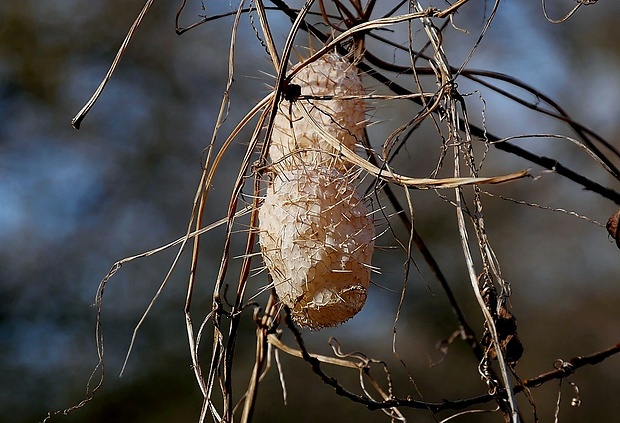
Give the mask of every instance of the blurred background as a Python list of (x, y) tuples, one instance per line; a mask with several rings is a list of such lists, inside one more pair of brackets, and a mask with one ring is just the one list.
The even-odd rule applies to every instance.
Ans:
[[(215, 20), (179, 36), (174, 32), (174, 17), (181, 2), (155, 2), (108, 86), (77, 132), (69, 123), (99, 84), (143, 3), (135, 0), (49, 1), (8, 1), (0, 2), (0, 416), (10, 422), (42, 421), (48, 412), (66, 408), (83, 400), (88, 378), (97, 362), (94, 297), (99, 283), (115, 261), (165, 244), (185, 234), (202, 169), (203, 151), (209, 143), (225, 87), (232, 17)], [(542, 177), (484, 189), (489, 192), (548, 207), (572, 211), (601, 223), (485, 195), (486, 228), (513, 293), (511, 300), (525, 352), (516, 369), (523, 379), (552, 370), (554, 361), (601, 351), (620, 342), (620, 253), (603, 226), (619, 206), (557, 175), (547, 173), (523, 160), (492, 149), (482, 173), (486, 176), (528, 168)], [(92, 402), (68, 415), (53, 417), (52, 422), (143, 422), (196, 421), (203, 400), (190, 367), (183, 312), (190, 256), (185, 254), (138, 335), (124, 376), (118, 377), (133, 330), (162, 281), (177, 251), (173, 249), (125, 265), (108, 283), (102, 316), (105, 341), (106, 381)], [(501, 4), (493, 24), (468, 66), (511, 74), (555, 99), (571, 116), (620, 148), (620, 35), (617, 21), (620, 5), (607, 1), (581, 8), (570, 20), (557, 26), (546, 21), (538, 1)], [(392, 327), (404, 279), (402, 251), (384, 248), (374, 258), (383, 271), (374, 280), (365, 309), (342, 327), (304, 334), (311, 350), (329, 355), (328, 337), (335, 336), (345, 351), (359, 351), (389, 363), (398, 397), (421, 396), (428, 401), (454, 400), (484, 394), (474, 356), (462, 342), (454, 342), (442, 364), (428, 366), (442, 357), (435, 345), (457, 329), (445, 296), (417, 252), (414, 256), (418, 269), (412, 269), (397, 332), (397, 358), (392, 352)], [(260, 388), (255, 421), (389, 421), (389, 417), (338, 397), (301, 361), (284, 355), (281, 359), (287, 390), (287, 405), (274, 367)], [(567, 380), (578, 386), (581, 407), (570, 407), (576, 390), (567, 382), (554, 381), (531, 391), (541, 421), (552, 421), (559, 390), (562, 394), (561, 422), (616, 421), (620, 411), (620, 356), (597, 365), (583, 368)], [(466, 276), (453, 207), (433, 192), (412, 191), (416, 225), (446, 275), (478, 335), (482, 333), (482, 320)], [(466, 97), (472, 121), (500, 136), (553, 133), (575, 136), (567, 127), (463, 79), (458, 88)], [(269, 91), (273, 70), (247, 15), (242, 18), (236, 46), (235, 74), (229, 114), (216, 143), (220, 143), (241, 117)], [(527, 139), (515, 143), (540, 155), (548, 156), (612, 189), (620, 190), (620, 185), (575, 145), (560, 140)], [(460, 65), (475, 43), (492, 3), (463, 7), (444, 41), (453, 65)], [(209, 200), (205, 223), (224, 217), (231, 186), (250, 135), (246, 130), (226, 155)], [(222, 229), (206, 234), (193, 310), (206, 315), (223, 242)], [(430, 127), (421, 129), (394, 162), (407, 175), (426, 176), (434, 169), (440, 145), (422, 142)], [(250, 312), (245, 316), (237, 350), (238, 396), (244, 391), (254, 359), (254, 328)], [(413, 115), (406, 104), (373, 104), (375, 142)], [(229, 4), (189, 2), (181, 20), (185, 24), (231, 9)], [(276, 40), (281, 47), (291, 23), (282, 13), (269, 12)], [(356, 392), (358, 373), (326, 368)], [(549, 13), (557, 18), (576, 3), (569, 1), (549, 1)], [(263, 272), (250, 280), (251, 296), (267, 283)], [(413, 421), (435, 421), (428, 411), (406, 411)], [(478, 414), (459, 421), (502, 421), (499, 415)], [(394, 48), (369, 45), (389, 60), (397, 55)], [(535, 421), (527, 401), (521, 397), (525, 421)], [(398, 245), (390, 233), (377, 242), (386, 248)], [(407, 235), (394, 218), (395, 235), (405, 241)], [(376, 82), (364, 78), (369, 90), (379, 89)], [(208, 362), (210, 341), (206, 341), (203, 353)]]

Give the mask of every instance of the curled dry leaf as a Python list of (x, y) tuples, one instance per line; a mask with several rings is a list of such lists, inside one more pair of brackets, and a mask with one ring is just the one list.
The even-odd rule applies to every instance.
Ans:
[[(498, 301), (497, 291), (489, 286), (484, 292), (484, 302), (491, 314), (495, 327), (500, 348), (507, 363), (514, 367), (523, 354), (524, 348), (518, 336), (517, 329), (517, 321), (514, 315), (508, 309), (506, 304)], [(488, 328), (482, 336), (481, 343), (484, 348), (488, 353), (490, 358), (494, 359), (498, 356), (495, 343)]]
[(612, 215), (609, 219), (606, 225), (606, 228), (612, 238), (616, 241), (616, 245), (620, 248), (620, 230), (619, 226), (620, 216), (620, 210)]

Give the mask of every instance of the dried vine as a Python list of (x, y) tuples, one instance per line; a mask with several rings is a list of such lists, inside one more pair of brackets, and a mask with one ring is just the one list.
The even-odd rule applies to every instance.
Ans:
[[(620, 182), (619, 151), (602, 137), (573, 119), (553, 99), (514, 77), (490, 71), (469, 69), (465, 67), (480, 45), (501, 3), (496, 0), (467, 59), (459, 66), (452, 65), (444, 49), (444, 33), (461, 8), (468, 7), (469, 0), (459, 0), (450, 5), (424, 7), (417, 0), (403, 1), (382, 16), (375, 16), (377, 1), (308, 0), (298, 9), (281, 0), (272, 0), (269, 8), (260, 0), (242, 2), (228, 14), (208, 15), (185, 27), (179, 25), (187, 0), (183, 0), (175, 18), (178, 35), (224, 16), (233, 16), (228, 61), (228, 76), (214, 133), (207, 148), (204, 171), (195, 196), (193, 210), (185, 236), (161, 249), (119, 261), (100, 285), (96, 303), (101, 311), (105, 283), (124, 263), (177, 245), (179, 250), (170, 272), (187, 246), (194, 243), (184, 311), (192, 368), (204, 400), (199, 421), (205, 421), (209, 415), (215, 422), (250, 421), (255, 411), (260, 384), (279, 351), (304, 360), (321, 380), (338, 394), (371, 410), (384, 410), (393, 420), (405, 420), (402, 409), (427, 410), (434, 414), (446, 410), (458, 411), (495, 401), (505, 421), (517, 423), (522, 419), (515, 395), (553, 380), (564, 379), (586, 365), (594, 365), (620, 352), (620, 343), (598, 353), (559, 362), (554, 370), (522, 381), (513, 368), (523, 352), (509, 303), (511, 288), (502, 275), (500, 262), (488, 237), (480, 185), (512, 182), (531, 175), (531, 171), (512, 169), (502, 175), (480, 176), (486, 153), (480, 158), (473, 145), (491, 146), (546, 169), (620, 205), (620, 194), (551, 158), (537, 155), (471, 122), (464, 95), (459, 92), (457, 78), (466, 78), (520, 105), (566, 124), (576, 135), (572, 140), (615, 180)], [(406, 258), (400, 304), (395, 312), (393, 354), (403, 363), (396, 349), (397, 321), (404, 302), (414, 249), (418, 250), (448, 299), (457, 330), (453, 339), (460, 338), (471, 348), (487, 393), (463, 399), (434, 402), (408, 397), (400, 399), (393, 391), (392, 374), (386, 362), (359, 354), (343, 354), (339, 346), (333, 346), (334, 356), (314, 354), (307, 348), (303, 335), (291, 318), (291, 310), (281, 302), (274, 289), (262, 307), (248, 298), (250, 272), (256, 257), (259, 217), (265, 189), (277, 178), (276, 166), (294, 159), (299, 152), (286, 151), (277, 159), (271, 150), (279, 109), (287, 107), (294, 118), (289, 125), (301, 120), (326, 145), (318, 153), (344, 169), (353, 168), (373, 183), (367, 184), (375, 197), (387, 202), (407, 231), (407, 241), (400, 242)], [(361, 74), (394, 95), (367, 94), (353, 96), (358, 100), (406, 100), (420, 109), (383, 141), (370, 140), (367, 131), (348, 145), (311, 111), (322, 101), (330, 101), (338, 96), (320, 96), (304, 93), (294, 77), (333, 51), (347, 60)], [(415, 226), (412, 197), (418, 189), (436, 190), (455, 210), (460, 242), (470, 287), (484, 321), (478, 337), (444, 273)], [(251, 24), (276, 73), (273, 91), (256, 103), (218, 148), (215, 141), (229, 108), (235, 73), (235, 49), (241, 18), (245, 13), (252, 16)], [(227, 150), (253, 118), (255, 126), (232, 189), (226, 218), (207, 227), (203, 221), (212, 182)], [(196, 329), (192, 305), (197, 279), (201, 235), (218, 225), (226, 226), (219, 269), (213, 285), (211, 308)], [(394, 160), (423, 122), (429, 122), (436, 128), (440, 154), (434, 174), (426, 178), (403, 175), (395, 169)], [(242, 319), (248, 318), (250, 309), (254, 311), (256, 358), (243, 395), (238, 400), (238, 387), (233, 385), (236, 350)], [(244, 216), (249, 227), (232, 300), (227, 303), (233, 234)], [(152, 2), (147, 2), (99, 89), (72, 122), (77, 129), (107, 83), (130, 40)], [(323, 370), (326, 364), (359, 371), (362, 394), (355, 393)], [(365, 46), (368, 37), (406, 53), (410, 63), (387, 62)], [(270, 24), (270, 13), (289, 16), (291, 23), (283, 48), (278, 49)], [(312, 39), (309, 56), (290, 66), (290, 58), (302, 32)], [(406, 44), (383, 37), (381, 30), (395, 30), (405, 25), (409, 39)], [(534, 95), (539, 102), (532, 102), (494, 84), (497, 80)], [(388, 388), (386, 393), (372, 373), (373, 365), (382, 367)], [(620, 248), (617, 214), (606, 226)], [(211, 358), (206, 360), (199, 347), (210, 330)], [(103, 340), (98, 319), (97, 340), (103, 379)], [(412, 30), (426, 41), (420, 50), (413, 49)], [(285, 332), (293, 335), (298, 349), (285, 345), (281, 339)], [(243, 190), (251, 191), (251, 202), (242, 206)], [(580, 2), (562, 21), (574, 14), (581, 5), (594, 2)], [(409, 78), (408, 85), (397, 82), (396, 76)], [(440, 171), (451, 171), (451, 177), (438, 178)], [(365, 157), (355, 152), (355, 143), (365, 151)], [(398, 197), (396, 189), (402, 189), (406, 204)], [(453, 198), (449, 198), (443, 189), (453, 189)], [(396, 233), (395, 225), (388, 221), (389, 231)]]

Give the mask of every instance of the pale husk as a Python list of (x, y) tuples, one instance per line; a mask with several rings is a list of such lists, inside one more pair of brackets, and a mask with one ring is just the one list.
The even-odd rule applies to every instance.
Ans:
[(369, 267), (374, 247), (374, 224), (363, 201), (357, 193), (351, 180), (338, 170), (320, 166), (293, 169), (277, 176), (267, 190), (265, 200), (259, 212), (260, 244), (264, 260), (273, 278), (276, 291), (281, 301), (291, 308), (294, 319), (301, 325), (315, 329), (338, 325), (354, 316), (363, 306), (366, 299), (370, 276)]
[[(315, 130), (317, 122), (328, 133), (349, 149), (355, 151), (356, 142), (361, 139), (365, 126), (365, 105), (362, 97), (364, 90), (355, 68), (341, 56), (332, 52), (303, 68), (290, 82), (301, 87), (302, 100), (298, 100), (313, 118), (314, 122), (304, 118), (297, 107), (291, 107), (288, 101), (281, 101), (274, 123), (273, 133), (269, 152), (272, 162), (276, 163), (277, 169), (292, 169), (304, 164), (321, 165), (345, 170), (350, 165), (339, 157), (339, 149), (331, 145)], [(304, 96), (311, 96), (310, 100)]]

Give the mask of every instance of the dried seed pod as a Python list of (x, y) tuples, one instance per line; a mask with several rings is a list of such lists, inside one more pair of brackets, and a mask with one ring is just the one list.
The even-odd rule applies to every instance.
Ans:
[[(324, 56), (301, 70), (289, 83), (275, 119), (269, 154), (272, 163), (273, 181), (268, 187), (265, 200), (259, 211), (260, 244), (263, 258), (272, 277), (280, 300), (291, 308), (293, 318), (301, 325), (316, 329), (340, 324), (355, 315), (364, 305), (370, 278), (369, 267), (374, 246), (374, 226), (365, 206), (356, 192), (347, 162), (341, 159), (338, 152), (315, 130), (318, 125), (352, 151), (362, 135), (365, 125), (365, 111), (362, 85), (354, 67), (339, 55), (333, 53)], [(312, 119), (306, 119), (299, 107), (304, 107)], [(299, 96), (312, 96), (306, 100)]]
[(319, 97), (308, 100), (297, 100), (298, 95), (287, 97), (288, 101), (281, 102), (274, 123), (273, 134), (269, 152), (271, 160), (278, 163), (278, 169), (290, 169), (298, 167), (304, 163), (334, 167), (344, 171), (347, 167), (346, 162), (338, 158), (337, 152), (316, 132), (314, 123), (304, 118), (298, 107), (305, 107), (314, 120), (349, 149), (355, 150), (355, 145), (362, 136), (365, 126), (365, 103), (361, 96), (364, 90), (355, 67), (338, 54), (332, 53), (323, 56), (301, 70), (291, 81), (289, 87), (301, 87), (301, 95)]
[(307, 166), (276, 175), (273, 182), (267, 189), (265, 200), (259, 211), (260, 247), (267, 267), (274, 280), (275, 288), (280, 300), (292, 309), (292, 317), (301, 325), (316, 329), (338, 325), (355, 315), (363, 306), (366, 299), (370, 276), (369, 266), (374, 248), (374, 225), (366, 207), (349, 178), (338, 170), (319, 166)]

